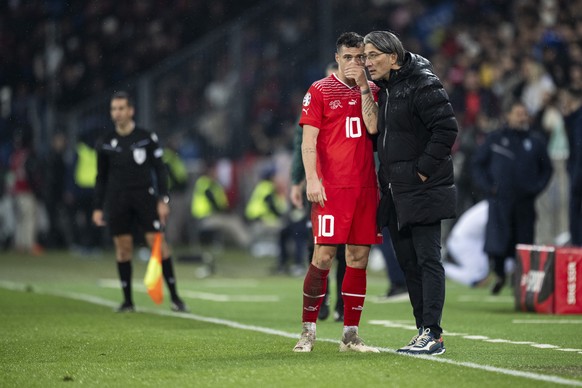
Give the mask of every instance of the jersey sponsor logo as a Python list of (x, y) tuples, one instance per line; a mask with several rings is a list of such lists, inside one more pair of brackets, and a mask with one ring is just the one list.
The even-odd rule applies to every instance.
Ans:
[(334, 100), (329, 103), (330, 108), (334, 110), (338, 108), (343, 107), (340, 100)]
[(350, 100), (348, 104), (351, 105), (356, 105), (357, 103), (356, 99), (351, 99), (353, 100)]
[(304, 97), (303, 100), (303, 106), (307, 107), (308, 106), (310, 105), (311, 100), (311, 96), (310, 92), (307, 92)]
[(308, 113), (309, 108), (305, 109), (304, 107), (302, 110), (304, 113), (305, 111), (306, 116)]
[(142, 148), (137, 148), (133, 150), (133, 157), (135, 162), (139, 165), (143, 164), (145, 162), (146, 158), (146, 150)]

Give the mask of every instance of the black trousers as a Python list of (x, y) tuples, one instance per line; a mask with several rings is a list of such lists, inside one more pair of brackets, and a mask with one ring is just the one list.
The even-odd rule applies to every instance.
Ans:
[(445, 274), (441, 259), (441, 221), (433, 224), (408, 226), (399, 231), (393, 199), (390, 196), (389, 205), (389, 218), (388, 226), (397, 259), (405, 275), (410, 299), (417, 328), (430, 328), (432, 332), (439, 336), (442, 332), (441, 321), (445, 295)]

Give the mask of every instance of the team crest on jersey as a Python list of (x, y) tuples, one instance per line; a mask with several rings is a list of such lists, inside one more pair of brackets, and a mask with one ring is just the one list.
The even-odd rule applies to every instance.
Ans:
[(137, 148), (133, 150), (133, 157), (135, 162), (139, 165), (143, 164), (145, 162), (146, 158), (146, 150), (143, 148)]
[(311, 96), (310, 92), (307, 92), (304, 97), (303, 100), (303, 106), (307, 107), (308, 106), (310, 105), (311, 100)]
[(334, 110), (338, 108), (342, 107), (341, 101), (339, 100), (334, 100), (329, 103), (330, 108)]

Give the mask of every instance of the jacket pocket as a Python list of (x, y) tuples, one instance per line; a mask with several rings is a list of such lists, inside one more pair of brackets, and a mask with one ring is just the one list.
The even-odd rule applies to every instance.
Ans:
[(391, 181), (397, 184), (400, 183), (415, 185), (418, 185), (423, 183), (420, 177), (416, 168), (416, 163), (415, 159), (410, 161), (406, 161), (396, 162), (390, 165), (390, 171)]

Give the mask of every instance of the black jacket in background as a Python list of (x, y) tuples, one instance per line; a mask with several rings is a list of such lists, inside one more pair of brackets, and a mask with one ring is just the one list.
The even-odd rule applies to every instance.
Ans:
[[(451, 150), (458, 131), (458, 124), (448, 97), (439, 79), (433, 72), (430, 62), (419, 55), (407, 52), (403, 66), (398, 70), (392, 71), (389, 80), (376, 82), (381, 89), (379, 93), (379, 106), (377, 151), (380, 162), (378, 176), (383, 195), (392, 190), (400, 230), (408, 225), (435, 223), (443, 219), (455, 218), (456, 198)], [(385, 206), (386, 202), (384, 198), (379, 206), (378, 221), (380, 227), (386, 224), (387, 216)], [(428, 177), (423, 183), (418, 173)]]
[(529, 200), (534, 201), (547, 185), (551, 177), (553, 170), (544, 142), (529, 131), (508, 128), (508, 126), (489, 134), (484, 142), (477, 150), (473, 158), (473, 175), (475, 184), (489, 200), (495, 196), (498, 200), (511, 201), (520, 201)]

